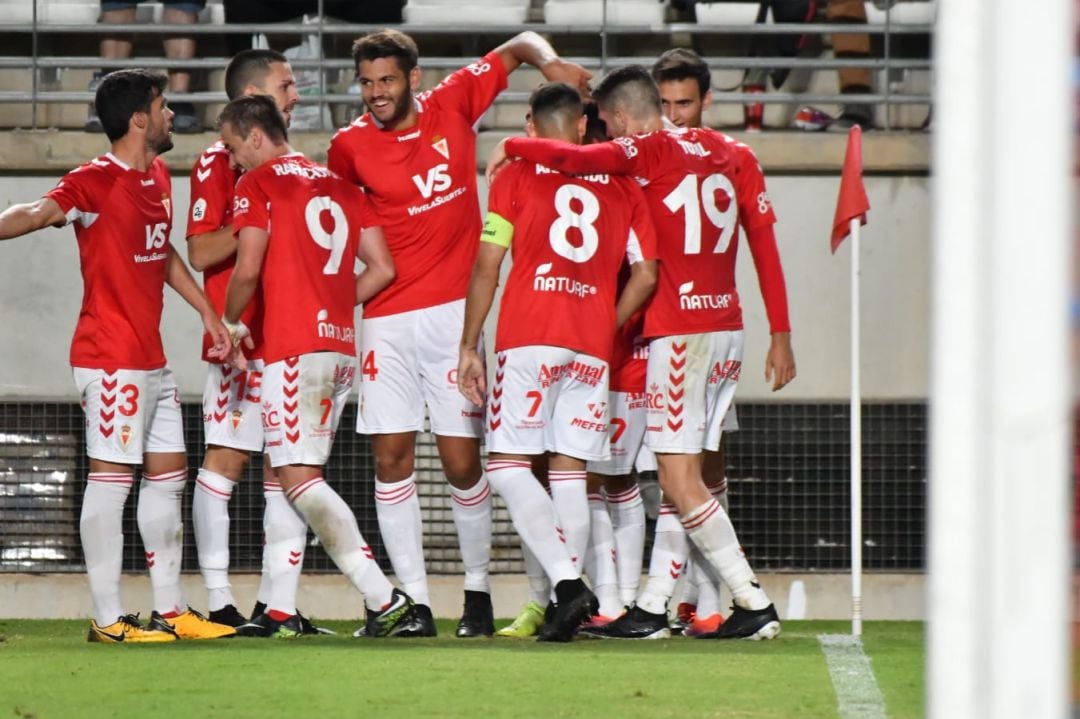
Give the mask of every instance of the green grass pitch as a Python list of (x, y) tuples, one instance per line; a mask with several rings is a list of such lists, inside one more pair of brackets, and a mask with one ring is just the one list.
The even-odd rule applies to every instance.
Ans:
[[(665, 717), (731, 717), (735, 719), (837, 717), (837, 701), (817, 635), (850, 631), (847, 622), (785, 622), (780, 639), (768, 642), (722, 642), (676, 638), (666, 641), (628, 642), (578, 640), (565, 646), (507, 639), (460, 640), (453, 637), (453, 621), (439, 621), (440, 637), (428, 640), (359, 640), (349, 636), (358, 623), (324, 622), (340, 636), (303, 638), (293, 641), (242, 639), (131, 646), (90, 644), (85, 641), (86, 621), (0, 620), (0, 716), (43, 719), (55, 717), (216, 717), (269, 719), (273, 717), (469, 717), (606, 717), (659, 719)], [(911, 622), (868, 622), (862, 640), (885, 701), (888, 717), (922, 717), (924, 656), (923, 624)]]

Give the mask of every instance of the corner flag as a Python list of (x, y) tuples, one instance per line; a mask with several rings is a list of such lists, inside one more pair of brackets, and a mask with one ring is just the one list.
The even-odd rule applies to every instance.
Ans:
[(862, 162), (861, 129), (856, 123), (849, 131), (837, 204), (831, 236), (831, 249), (834, 254), (838, 247), (849, 234), (851, 220), (858, 219), (863, 226), (867, 221), (866, 214), (870, 207), (862, 180)]

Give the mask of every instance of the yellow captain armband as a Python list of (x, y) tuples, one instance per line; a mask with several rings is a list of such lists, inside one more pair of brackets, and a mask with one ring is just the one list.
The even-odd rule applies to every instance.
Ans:
[(514, 231), (514, 225), (493, 211), (488, 213), (486, 217), (481, 235), (481, 241), (490, 243), (501, 246), (505, 248), (509, 248)]

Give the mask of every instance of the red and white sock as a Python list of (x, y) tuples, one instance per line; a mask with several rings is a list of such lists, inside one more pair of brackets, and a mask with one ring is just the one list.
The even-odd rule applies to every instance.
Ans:
[(515, 528), (522, 539), (532, 552), (553, 585), (565, 580), (579, 579), (580, 574), (574, 567), (566, 547), (556, 531), (556, 519), (554, 507), (550, 498), (533, 475), (529, 462), (508, 460), (490, 460), (487, 465), (485, 475), (493, 490), (503, 498)]
[(599, 613), (604, 616), (615, 617), (621, 612), (622, 605), (619, 600), (618, 583), (614, 539), (611, 520), (602, 494), (598, 492), (587, 495), (590, 521), (590, 533), (589, 542), (585, 556), (585, 570), (589, 577), (592, 588), (599, 602)]
[(684, 571), (689, 550), (686, 536), (679, 521), (677, 511), (672, 504), (662, 503), (657, 520), (648, 577), (645, 588), (637, 600), (638, 606), (650, 613), (658, 614), (667, 612), (667, 604), (674, 592), (677, 581)]
[(589, 540), (590, 527), (589, 522), (589, 510), (586, 486), (586, 471), (549, 471), (548, 476), (550, 494), (559, 526), (576, 570), (581, 573)]
[(552, 598), (553, 587), (545, 572), (543, 567), (524, 541), (521, 546), (526, 574), (530, 590), (530, 598), (542, 607), (546, 606), (547, 602)]
[(453, 516), (458, 536), (465, 573), (464, 578), (464, 590), (490, 593), (489, 569), (491, 555), (492, 533), (492, 510), (491, 489), (486, 479), (482, 477), (475, 485), (468, 489), (460, 489), (450, 486)]
[(726, 513), (729, 512), (728, 493), (728, 480), (726, 475), (718, 485), (708, 487), (711, 494), (720, 504)]
[(367, 608), (377, 611), (383, 608), (391, 599), (393, 588), (375, 561), (373, 552), (363, 539), (352, 511), (341, 497), (320, 477), (314, 477), (288, 490), (286, 496), (304, 518), (319, 538), (323, 547), (339, 569), (363, 595)]
[(402, 588), (417, 604), (430, 604), (424, 559), (421, 510), (416, 488), (414, 475), (397, 482), (376, 481), (375, 497), (378, 522), (382, 539), (396, 577)]
[(754, 574), (742, 551), (733, 527), (726, 513), (716, 499), (711, 499), (680, 518), (691, 541), (697, 546), (705, 560), (711, 564), (732, 593), (735, 604), (745, 609), (758, 610), (766, 608), (771, 602), (758, 583)]
[(192, 519), (200, 568), (208, 594), (208, 611), (216, 611), (236, 602), (231, 591), (228, 573), (230, 559), (229, 544), (230, 520), (228, 506), (236, 483), (224, 476), (200, 467), (197, 477), (192, 504)]
[(80, 522), (80, 535), (93, 605), (94, 618), (99, 626), (107, 626), (114, 623), (124, 613), (120, 595), (120, 582), (124, 540), (122, 525), (124, 507), (133, 483), (133, 474), (111, 473), (90, 473), (84, 493)]
[(137, 521), (144, 548), (152, 585), (154, 609), (167, 619), (186, 611), (180, 583), (183, 545), (183, 528), (181, 512), (181, 505), (187, 478), (187, 469), (155, 475), (143, 475), (140, 487), (137, 509)]
[(699, 618), (706, 618), (721, 612), (720, 599), (716, 580), (717, 576), (695, 545), (691, 544), (691, 552), (689, 560), (688, 588), (692, 588), (692, 593), (688, 591), (683, 601), (696, 605), (696, 613)]
[(296, 613), (296, 598), (301, 575), (308, 532), (307, 522), (294, 505), (290, 503), (279, 484), (264, 481), (264, 497), (266, 503), (264, 513), (264, 542), (263, 564), (264, 574), (268, 577), (265, 599), (261, 599), (267, 606), (288, 616)]
[(635, 600), (638, 592), (642, 570), (646, 526), (644, 506), (639, 486), (635, 484), (626, 491), (606, 494), (607, 505), (613, 529), (620, 601), (624, 605), (628, 605)]

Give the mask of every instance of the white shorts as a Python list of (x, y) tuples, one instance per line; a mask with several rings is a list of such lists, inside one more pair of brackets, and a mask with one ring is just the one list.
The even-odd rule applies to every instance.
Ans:
[(203, 399), (203, 415), (205, 444), (252, 452), (262, 451), (264, 441), (261, 414), (262, 378), (264, 364), (262, 360), (250, 360), (246, 372), (220, 364), (209, 364)]
[(132, 465), (142, 464), (144, 453), (185, 453), (181, 410), (178, 390), (171, 370), (167, 367), (156, 370), (117, 370), (111, 373), (98, 369), (74, 367), (73, 374), (85, 415), (87, 453), (90, 458), (107, 462)]
[(658, 400), (650, 404), (645, 444), (655, 453), (697, 454), (704, 450), (718, 450), (723, 420), (732, 403), (741, 369), (743, 346), (743, 332), (739, 330), (663, 337), (651, 341), (647, 372), (648, 391), (659, 395)]
[(489, 392), (487, 405), (486, 444), (489, 453), (536, 455), (553, 452), (584, 460), (603, 460), (609, 457), (608, 365), (605, 361), (568, 349), (549, 346), (529, 346), (510, 349), (497, 354), (494, 381)]
[(609, 397), (610, 421), (609, 434), (610, 458), (606, 460), (588, 462), (588, 471), (607, 476), (628, 476), (635, 467), (635, 461), (642, 447), (647, 423), (647, 415), (648, 393), (610, 392)]
[(262, 416), (267, 452), (272, 467), (297, 464), (323, 466), (329, 457), (335, 432), (354, 380), (357, 358), (334, 352), (314, 352), (271, 363), (264, 367), (262, 390)]
[(457, 387), (458, 350), (463, 326), (464, 299), (414, 311), (361, 320), (360, 328), (360, 404), (356, 431), (365, 434), (383, 434), (420, 431), (424, 429), (425, 407), (430, 420), (431, 430), (435, 435), (458, 437), (481, 437), (483, 432), (483, 412), (462, 396)]

